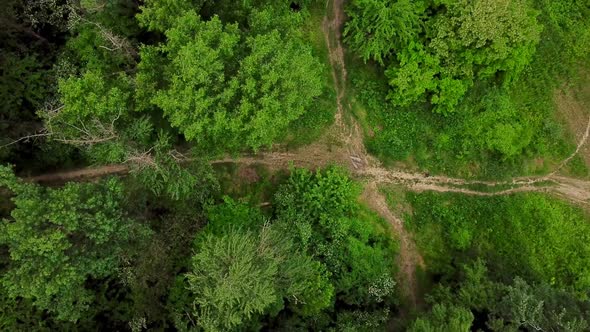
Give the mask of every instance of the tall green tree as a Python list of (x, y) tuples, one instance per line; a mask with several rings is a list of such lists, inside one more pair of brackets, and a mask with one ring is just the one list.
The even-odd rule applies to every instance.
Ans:
[[(313, 100), (322, 93), (321, 66), (309, 48), (297, 39), (285, 37), (275, 30), (253, 36), (244, 36), (235, 24), (225, 24), (216, 15), (204, 22), (195, 11), (188, 11), (174, 22), (173, 26), (165, 32), (167, 39), (166, 44), (158, 47), (146, 47), (141, 51), (142, 61), (137, 79), (156, 91), (150, 101), (163, 111), (173, 126), (178, 128), (188, 141), (192, 141), (202, 148), (234, 151), (245, 148), (259, 149), (276, 141), (292, 122), (311, 110)], [(149, 83), (155, 72), (162, 72), (162, 65), (164, 74), (161, 90)]]
[(186, 274), (187, 288), (191, 311), (189, 313), (192, 323), (206, 331), (223, 331), (234, 330), (257, 325), (257, 319), (264, 315), (276, 315), (288, 303), (289, 307), (305, 314), (313, 314), (330, 305), (333, 289), (326, 276), (326, 271), (320, 263), (296, 249), (291, 241), (275, 227), (265, 225), (258, 231), (241, 231), (231, 227), (222, 234), (218, 235), (210, 233), (197, 240), (196, 253), (192, 258), (190, 271)]
[(383, 65), (386, 59), (405, 48), (409, 43), (418, 39), (418, 34), (422, 32), (422, 18), (427, 4), (423, 1), (399, 0), (354, 0), (349, 3), (347, 8), (348, 20), (344, 32), (347, 42), (365, 61), (372, 59)]
[[(436, 112), (446, 114), (455, 112), (460, 101), (476, 80), (494, 79), (506, 84), (514, 82), (531, 60), (540, 39), (541, 25), (536, 21), (537, 14), (528, 0), (507, 0), (503, 1), (485, 0), (469, 1), (465, 0), (430, 2), (389, 1), (385, 3), (371, 0), (357, 0), (350, 4), (351, 19), (346, 26), (347, 41), (365, 60), (371, 58), (387, 66), (386, 75), (392, 88), (389, 97), (397, 106), (407, 106), (413, 103), (427, 101), (433, 104)], [(386, 56), (392, 59), (385, 63)]]
[[(334, 285), (336, 302), (334, 310), (337, 315), (344, 315), (337, 320), (349, 321), (348, 317), (361, 316), (373, 313), (380, 318), (392, 306), (396, 283), (393, 277), (393, 265), (388, 262), (394, 261), (395, 248), (386, 225), (380, 224), (379, 219), (364, 211), (357, 201), (359, 189), (340, 168), (330, 168), (314, 173), (304, 169), (295, 169), (286, 183), (280, 188), (275, 197), (276, 212), (281, 225), (286, 233), (295, 234), (298, 245), (315, 258), (325, 264), (331, 274), (331, 281)], [(346, 307), (348, 311), (340, 311), (340, 306)]]
[(11, 217), (2, 221), (2, 231), (1, 242), (8, 247), (10, 254), (9, 268), (0, 280), (11, 298), (20, 297), (32, 300), (34, 305), (40, 309), (49, 311), (62, 320), (76, 321), (88, 311), (93, 301), (93, 291), (86, 286), (87, 281), (108, 278), (116, 272), (120, 256), (135, 239), (147, 234), (143, 228), (129, 219), (123, 210), (123, 191), (120, 183), (115, 178), (95, 184), (70, 183), (59, 189), (50, 189), (27, 183), (17, 178), (7, 166), (0, 169), (0, 186), (7, 188), (13, 193), (13, 203), (15, 207), (11, 213)]

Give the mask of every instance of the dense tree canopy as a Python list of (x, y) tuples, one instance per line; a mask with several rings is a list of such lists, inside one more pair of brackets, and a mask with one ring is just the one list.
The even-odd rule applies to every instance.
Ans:
[[(536, 12), (532, 9), (528, 0), (511, 0), (499, 2), (491, 0), (466, 1), (443, 1), (439, 3), (400, 1), (363, 1), (353, 1), (349, 9), (352, 17), (345, 30), (350, 45), (358, 51), (365, 60), (372, 58), (383, 64), (386, 57), (388, 68), (385, 72), (393, 89), (389, 96), (396, 105), (406, 106), (426, 98), (434, 105), (436, 112), (445, 113), (453, 112), (460, 101), (476, 79), (497, 78), (501, 73), (501, 81), (505, 84), (515, 80), (530, 61), (540, 37), (541, 26), (536, 20)], [(426, 11), (433, 11), (435, 15), (424, 16)]]
[(192, 269), (186, 276), (188, 283), (187, 290), (194, 299), (192, 303), (194, 322), (206, 331), (232, 330), (241, 326), (256, 325), (256, 318), (262, 315), (275, 313), (282, 309), (286, 300), (295, 310), (309, 314), (314, 314), (330, 305), (333, 288), (328, 282), (325, 270), (319, 262), (315, 262), (309, 256), (297, 252), (290, 240), (273, 227), (263, 226), (258, 233), (242, 232), (233, 229), (222, 235), (209, 235), (198, 241), (196, 254), (192, 259)]
[[(222, 204), (210, 208), (208, 213), (209, 225), (195, 240), (195, 253), (188, 266), (189, 272), (179, 279), (171, 299), (177, 327), (198, 326), (205, 330), (257, 330), (264, 326), (277, 329), (344, 328), (362, 329), (382, 327), (394, 305), (395, 282), (393, 276), (393, 266), (389, 264), (395, 249), (387, 234), (388, 228), (373, 216), (361, 210), (356, 201), (358, 192), (353, 184), (341, 170), (333, 168), (313, 174), (306, 170), (296, 170), (277, 193), (276, 218), (270, 220), (258, 210), (228, 198)], [(190, 312), (190, 319), (186, 316), (184, 312)]]
[[(484, 263), (479, 260), (462, 267), (460, 278), (451, 284), (442, 283), (435, 290), (428, 300), (435, 303), (428, 314), (415, 320), (409, 330), (414, 331), (467, 331), (475, 324), (479, 324), (492, 331), (513, 331), (524, 329), (559, 331), (585, 331), (588, 327), (587, 317), (590, 307), (590, 302), (577, 299), (569, 293), (556, 289), (545, 283), (537, 284), (530, 284), (518, 276), (507, 282), (501, 282), (493, 281)], [(480, 313), (477, 323), (472, 312)]]
[[(421, 168), (464, 176), (499, 177), (508, 173), (544, 172), (552, 160), (564, 159), (572, 150), (569, 139), (563, 135), (567, 130), (559, 125), (564, 112), (558, 112), (559, 103), (554, 102), (556, 90), (565, 88), (580, 91), (584, 86), (585, 73), (579, 69), (585, 66), (590, 45), (587, 32), (590, 25), (588, 5), (581, 1), (573, 0), (555, 2), (534, 0), (484, 1), (367, 1), (349, 1), (347, 8), (350, 18), (345, 24), (345, 40), (361, 60), (377, 62), (376, 72), (353, 58), (356, 68), (349, 72), (360, 104), (352, 109), (367, 109), (368, 126), (375, 133), (368, 138), (369, 150), (390, 161), (404, 160), (411, 156)], [(533, 157), (547, 162), (534, 168), (526, 161)], [(387, 30), (387, 26), (402, 26), (403, 30)]]
[(349, 18), (344, 33), (347, 37), (347, 41), (352, 48), (360, 54), (365, 61), (372, 59), (383, 65), (387, 59), (403, 49), (416, 40), (422, 31), (421, 21), (426, 9), (426, 1), (396, 0), (391, 1), (371, 0), (353, 0), (347, 11)]
[[(216, 146), (234, 150), (245, 147), (256, 149), (272, 144), (289, 125), (310, 110), (312, 101), (322, 93), (322, 83), (320, 79), (321, 66), (311, 53), (310, 49), (299, 40), (273, 30), (263, 33), (244, 36), (237, 24), (225, 24), (216, 15), (205, 21), (194, 11), (189, 11), (180, 16), (165, 32), (168, 42), (160, 47), (147, 47), (142, 50), (140, 69), (139, 78), (141, 82), (150, 80), (153, 76), (150, 72), (160, 72), (164, 64), (163, 89), (156, 91), (151, 103), (162, 109), (172, 125), (180, 130), (188, 141), (193, 141), (200, 146)], [(255, 27), (257, 22), (251, 22)]]
[[(414, 327), (435, 327), (440, 322), (440, 315), (456, 315), (460, 311), (478, 313), (472, 322), (460, 320), (467, 325), (487, 326), (494, 331), (515, 330), (521, 328), (541, 330), (570, 331), (583, 331), (589, 327), (587, 319), (590, 308), (587, 280), (589, 273), (584, 262), (588, 261), (588, 247), (585, 240), (590, 232), (583, 212), (564, 203), (538, 194), (531, 194), (498, 198), (473, 198), (450, 195), (428, 193), (409, 196), (414, 212), (412, 222), (418, 235), (417, 241), (432, 272), (441, 276), (442, 282), (436, 286), (428, 298), (433, 305), (431, 314), (415, 321)], [(449, 316), (442, 321), (451, 321)]]
[[(294, 234), (301, 247), (325, 264), (332, 275), (331, 279), (335, 286), (337, 306), (342, 305), (358, 312), (367, 311), (376, 316), (383, 315), (378, 311), (392, 301), (396, 283), (392, 276), (393, 268), (388, 262), (393, 259), (392, 254), (395, 249), (389, 238), (387, 227), (371, 221), (371, 217), (365, 216), (356, 200), (358, 188), (339, 168), (330, 168), (323, 172), (312, 173), (303, 169), (295, 170), (288, 181), (278, 192), (275, 198), (277, 206), (278, 217), (288, 233)], [(340, 319), (348, 315), (344, 312), (338, 312)], [(362, 328), (362, 322), (358, 320), (356, 327)], [(343, 319), (342, 325), (350, 323)]]
[(22, 182), (16, 178), (9, 168), (1, 167), (0, 185), (13, 191), (15, 208), (11, 214), (11, 218), (3, 221), (2, 230), (2, 243), (8, 246), (10, 253), (9, 269), (2, 278), (2, 286), (6, 288), (10, 297), (21, 297), (32, 300), (36, 306), (56, 314), (59, 319), (76, 321), (88, 309), (93, 300), (93, 295), (85, 286), (86, 280), (106, 278), (115, 273), (119, 258), (134, 237), (140, 236), (144, 232), (139, 225), (133, 223), (121, 212), (122, 188), (116, 180), (109, 180), (97, 185), (89, 184), (70, 184), (61, 189), (46, 189)]

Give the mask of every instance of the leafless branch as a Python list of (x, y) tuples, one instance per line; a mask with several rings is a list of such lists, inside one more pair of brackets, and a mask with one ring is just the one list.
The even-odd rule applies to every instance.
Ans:
[(169, 151), (169, 154), (175, 161), (180, 162), (187, 161), (189, 158), (185, 155), (175, 149)]
[[(110, 46), (100, 45), (98, 47), (105, 49), (111, 52), (120, 51), (131, 59), (135, 59), (137, 56), (137, 51), (127, 39), (116, 34), (99, 23), (90, 20), (85, 17), (85, 10), (76, 6), (70, 5), (71, 18), (74, 25), (78, 22), (82, 22), (97, 27), (102, 37), (111, 44)], [(95, 8), (89, 8), (90, 11), (97, 9), (101, 9), (101, 5)]]
[[(45, 106), (45, 108), (39, 115), (45, 119), (45, 131), (51, 135), (53, 140), (71, 145), (86, 146), (97, 144), (116, 139), (118, 136), (115, 126), (116, 121), (121, 117), (121, 111), (110, 121), (109, 125), (106, 125), (98, 119), (84, 120), (78, 117), (76, 124), (66, 121), (61, 121), (59, 117), (59, 112), (64, 106), (56, 107)], [(73, 129), (65, 132), (63, 126)]]
[(117, 49), (110, 48), (102, 45), (97, 46), (104, 49), (106, 49), (112, 52), (112, 51), (116, 51)]
[(34, 138), (43, 137), (47, 137), (52, 135), (52, 133), (46, 132), (42, 132), (44, 133), (40, 133), (28, 135), (15, 140), (1, 146), (0, 145), (0, 149), (5, 148), (12, 145), (16, 144), (20, 142), (27, 141)]
[(92, 145), (116, 139), (118, 136), (116, 135), (115, 135), (107, 137), (90, 139), (65, 139), (61, 138), (53, 139), (56, 141), (68, 144), (75, 145)]
[(152, 147), (146, 151), (142, 152), (137, 151), (130, 153), (130, 156), (123, 163), (131, 163), (135, 165), (140, 169), (151, 168), (158, 169), (159, 167), (157, 163), (151, 153), (155, 147)]

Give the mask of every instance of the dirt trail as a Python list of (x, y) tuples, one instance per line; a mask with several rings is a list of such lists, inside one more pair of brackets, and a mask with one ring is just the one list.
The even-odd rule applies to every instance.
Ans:
[(558, 167), (552, 172), (547, 176), (550, 177), (556, 174), (562, 169), (576, 156), (577, 156), (586, 143), (590, 134), (590, 117), (587, 122), (586, 128), (584, 133), (582, 137), (578, 143), (576, 148), (574, 152), (560, 163)]
[(358, 123), (351, 118), (346, 120), (345, 116), (344, 107), (346, 92), (347, 78), (347, 74), (344, 51), (341, 33), (345, 17), (343, 9), (344, 4), (344, 0), (333, 0), (327, 2), (328, 9), (322, 25), (325, 38), (326, 45), (328, 45), (329, 57), (332, 69), (332, 74), (335, 86), (337, 97), (337, 109), (334, 126), (342, 143), (346, 148), (350, 162), (354, 169), (362, 169), (370, 162), (377, 162), (367, 153), (364, 143), (362, 131)]
[(416, 278), (416, 267), (420, 266), (423, 270), (425, 266), (424, 261), (417, 249), (411, 234), (404, 228), (403, 221), (394, 215), (389, 208), (385, 197), (380, 193), (376, 182), (371, 182), (366, 186), (360, 199), (370, 208), (378, 212), (379, 215), (390, 223), (399, 241), (400, 245), (398, 260), (402, 282), (400, 286), (404, 294), (408, 298), (415, 309), (421, 301), (418, 294), (420, 294)]
[[(401, 278), (404, 282), (400, 287), (415, 306), (419, 302), (415, 272), (417, 266), (424, 266), (423, 260), (416, 248), (411, 236), (403, 227), (403, 222), (390, 211), (385, 198), (378, 190), (378, 184), (400, 184), (413, 191), (453, 192), (471, 195), (486, 196), (505, 195), (520, 192), (546, 192), (554, 194), (576, 203), (583, 204), (590, 202), (590, 181), (582, 180), (556, 175), (571, 159), (575, 157), (586, 143), (590, 134), (590, 119), (585, 132), (573, 154), (563, 161), (553, 172), (544, 176), (515, 178), (508, 181), (489, 181), (467, 180), (442, 176), (433, 176), (385, 168), (374, 158), (368, 154), (364, 146), (362, 130), (354, 119), (346, 117), (345, 104), (347, 75), (341, 38), (341, 30), (344, 19), (343, 6), (344, 0), (332, 0), (327, 3), (328, 9), (322, 25), (328, 49), (337, 98), (337, 110), (334, 123), (318, 141), (290, 152), (270, 151), (251, 156), (242, 156), (236, 159), (228, 158), (211, 161), (212, 164), (226, 163), (261, 164), (273, 171), (285, 169), (292, 165), (314, 169), (336, 164), (348, 168), (355, 177), (365, 180), (367, 184), (362, 199), (382, 217), (389, 222), (400, 241), (400, 249), (399, 262)], [(27, 179), (31, 181), (43, 183), (93, 179), (109, 175), (125, 174), (133, 170), (133, 165), (124, 164), (106, 166), (42, 175)], [(474, 185), (485, 186), (491, 190), (480, 191), (463, 187)], [(494, 191), (494, 187), (505, 186), (510, 188)], [(544, 186), (534, 186), (542, 182), (547, 184)]]
[[(347, 73), (344, 58), (344, 50), (341, 40), (341, 30), (344, 19), (343, 6), (344, 0), (330, 0), (327, 4), (327, 14), (324, 19), (322, 25), (328, 50), (337, 97), (337, 110), (333, 126), (316, 142), (289, 152), (268, 151), (251, 156), (241, 156), (237, 158), (225, 158), (212, 161), (213, 164), (225, 163), (260, 164), (268, 167), (271, 171), (284, 169), (292, 165), (314, 169), (331, 165), (339, 165), (348, 168), (353, 175), (371, 182), (403, 185), (412, 190), (421, 191), (430, 190), (442, 192), (456, 192), (481, 196), (504, 195), (516, 192), (529, 191), (550, 192), (574, 202), (587, 204), (590, 200), (590, 181), (559, 176), (558, 172), (585, 147), (590, 133), (590, 118), (586, 124), (584, 133), (580, 139), (574, 152), (559, 164), (555, 170), (545, 176), (519, 177), (506, 181), (490, 181), (468, 180), (443, 176), (426, 176), (425, 174), (384, 168), (379, 161), (368, 154), (364, 146), (362, 130), (353, 118), (345, 118), (347, 114), (344, 109), (346, 91)], [(133, 170), (133, 164), (117, 164), (39, 175), (27, 179), (33, 182), (62, 182), (93, 179), (109, 175), (125, 174)], [(457, 187), (475, 185), (490, 187), (492, 191), (481, 191)], [(512, 189), (493, 191), (493, 187), (508, 186)], [(540, 187), (533, 186), (546, 181), (550, 186)]]
[(71, 181), (84, 180), (86, 181), (111, 175), (121, 175), (129, 173), (129, 167), (124, 164), (113, 164), (115, 165), (110, 165), (72, 170), (54, 173), (44, 174), (27, 178), (28, 181), (42, 183), (63, 183)]

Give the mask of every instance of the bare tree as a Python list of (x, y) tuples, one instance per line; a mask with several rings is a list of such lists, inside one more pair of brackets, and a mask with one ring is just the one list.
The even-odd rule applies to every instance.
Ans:
[(64, 105), (56, 106), (56, 102), (48, 102), (45, 108), (39, 112), (39, 116), (45, 120), (45, 131), (53, 140), (64, 143), (79, 146), (88, 146), (113, 140), (118, 139), (118, 134), (115, 126), (121, 115), (121, 112), (118, 113), (107, 123), (95, 118), (89, 120), (85, 120), (79, 117), (76, 122), (62, 121), (60, 118), (60, 113), (63, 109)]

